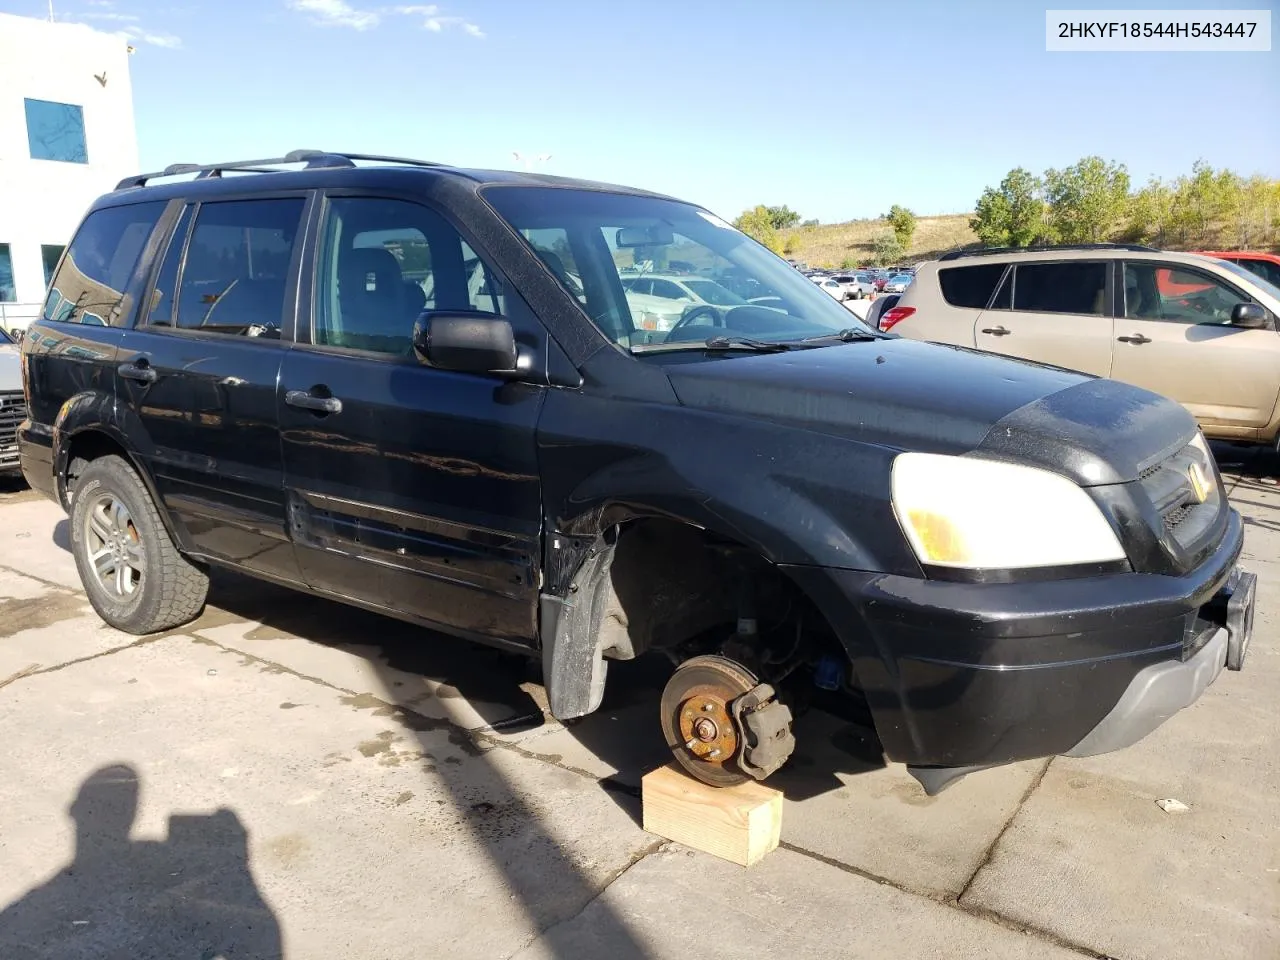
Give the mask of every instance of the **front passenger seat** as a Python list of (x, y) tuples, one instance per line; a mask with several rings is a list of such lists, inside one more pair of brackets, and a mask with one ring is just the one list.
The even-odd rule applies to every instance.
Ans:
[(338, 281), (338, 301), (341, 319), (337, 329), (330, 332), (330, 341), (336, 345), (387, 352), (401, 352), (410, 341), (414, 319), (399, 264), (394, 255), (382, 248), (356, 248), (344, 252), (339, 260)]

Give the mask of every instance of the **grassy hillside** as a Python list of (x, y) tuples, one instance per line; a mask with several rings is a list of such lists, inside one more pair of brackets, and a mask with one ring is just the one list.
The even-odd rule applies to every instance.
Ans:
[[(849, 261), (854, 265), (862, 265), (870, 262), (874, 252), (875, 239), (891, 230), (883, 218), (787, 229), (779, 232), (786, 247), (786, 256), (816, 267), (837, 268)], [(970, 213), (919, 217), (912, 243), (905, 260), (911, 262), (932, 258), (944, 252), (977, 242), (977, 238), (969, 228)]]

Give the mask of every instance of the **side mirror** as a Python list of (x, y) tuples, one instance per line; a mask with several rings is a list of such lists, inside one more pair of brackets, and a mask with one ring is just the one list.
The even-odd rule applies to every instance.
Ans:
[(1262, 329), (1268, 326), (1269, 318), (1266, 309), (1259, 304), (1247, 302), (1236, 303), (1232, 309), (1230, 319), (1231, 325), (1247, 329)]
[(414, 348), (419, 361), (441, 369), (472, 373), (509, 373), (516, 369), (518, 356), (513, 330), (508, 320), (496, 314), (484, 312), (441, 312), (426, 312), (414, 326)]

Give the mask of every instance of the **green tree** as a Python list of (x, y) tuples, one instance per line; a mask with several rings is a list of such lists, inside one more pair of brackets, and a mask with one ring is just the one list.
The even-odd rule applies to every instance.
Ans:
[(1241, 207), (1237, 231), (1238, 235), (1237, 245), (1242, 248), (1260, 248), (1277, 245), (1277, 230), (1280, 226), (1280, 181), (1274, 181), (1260, 175), (1254, 175), (1243, 183)]
[(898, 245), (904, 251), (910, 247), (917, 223), (916, 218), (912, 211), (902, 206), (894, 204), (890, 209), (889, 213), (883, 218), (888, 221)]
[(801, 215), (785, 205), (780, 206), (770, 206), (766, 207), (774, 229), (780, 230), (795, 226), (800, 223)]
[(986, 188), (977, 203), (975, 215), (970, 221), (970, 227), (986, 246), (1028, 246), (1044, 237), (1046, 233), (1044, 203), (1042, 197), (1043, 181), (1020, 166), (1010, 171), (996, 188)]
[(1062, 170), (1049, 169), (1044, 174), (1045, 194), (1049, 207), (1049, 225), (1056, 240), (1066, 243), (1094, 243), (1108, 240), (1121, 225), (1128, 209), (1130, 179), (1126, 167), (1108, 162), (1097, 156), (1089, 156)]
[(1238, 228), (1244, 197), (1244, 184), (1239, 175), (1225, 169), (1217, 170), (1202, 160), (1193, 164), (1191, 176), (1179, 178), (1175, 183), (1171, 220), (1178, 242), (1184, 245), (1206, 246), (1215, 245), (1220, 237), (1225, 244), (1236, 243), (1233, 227)]
[(735, 227), (750, 236), (775, 253), (781, 253), (783, 249), (783, 243), (779, 237), (768, 208), (763, 205), (759, 205), (744, 212), (733, 222)]
[(896, 263), (904, 258), (905, 250), (895, 234), (889, 230), (875, 237), (873, 244), (873, 258), (875, 263), (882, 265)]
[(1153, 178), (1131, 198), (1127, 238), (1140, 242), (1153, 243), (1162, 247), (1167, 245), (1174, 203), (1174, 188), (1159, 178)]

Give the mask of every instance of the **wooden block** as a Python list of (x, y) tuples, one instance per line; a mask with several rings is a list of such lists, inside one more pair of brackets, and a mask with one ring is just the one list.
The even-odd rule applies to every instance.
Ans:
[(646, 831), (744, 866), (751, 866), (779, 845), (784, 795), (755, 781), (725, 788), (710, 787), (688, 776), (674, 763), (646, 774), (642, 780), (643, 827)]

